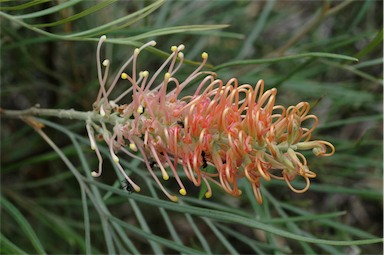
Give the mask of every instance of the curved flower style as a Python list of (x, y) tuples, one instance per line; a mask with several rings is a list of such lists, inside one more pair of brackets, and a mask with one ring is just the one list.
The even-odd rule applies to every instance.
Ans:
[[(306, 159), (300, 151), (311, 149), (316, 156), (331, 156), (335, 150), (332, 144), (325, 141), (311, 140), (311, 135), (318, 122), (317, 117), (309, 114), (310, 106), (306, 101), (287, 108), (275, 104), (277, 89), (264, 90), (264, 83), (261, 79), (254, 87), (248, 84), (239, 85), (237, 79), (233, 78), (225, 83), (216, 77), (216, 73), (200, 71), (208, 60), (208, 53), (202, 53), (202, 63), (183, 81), (176, 80), (175, 75), (183, 63), (183, 45), (171, 46), (172, 53), (151, 77), (149, 71), (137, 71), (137, 59), (140, 51), (156, 43), (152, 41), (134, 50), (133, 55), (122, 67), (110, 85), (106, 85), (110, 64), (109, 60), (100, 61), (101, 46), (107, 37), (101, 36), (97, 50), (97, 61), (100, 89), (94, 108), (95, 113), (100, 115), (113, 126), (113, 130), (108, 130), (104, 122), (98, 124), (89, 120), (87, 126), (92, 148), (95, 150), (100, 162), (98, 171), (91, 174), (96, 177), (100, 175), (102, 170), (102, 159), (94, 138), (95, 130), (109, 146), (111, 156), (133, 189), (138, 192), (141, 188), (128, 177), (119, 163), (119, 159), (115, 153), (121, 151), (144, 162), (149, 172), (169, 199), (177, 202), (177, 196), (170, 194), (163, 186), (154, 171), (155, 164), (160, 171), (164, 180), (168, 180), (170, 170), (180, 187), (179, 194), (186, 195), (187, 191), (177, 172), (177, 167), (181, 166), (187, 178), (199, 187), (203, 181), (207, 185), (206, 199), (212, 196), (211, 183), (216, 184), (233, 196), (238, 196), (242, 193), (237, 184), (239, 179), (246, 178), (251, 184), (258, 203), (263, 203), (260, 191), (260, 178), (268, 181), (272, 178), (285, 181), (291, 190), (298, 193), (305, 192), (310, 186), (310, 179), (317, 175), (309, 170)], [(108, 99), (119, 78), (128, 81), (131, 86), (115, 100)], [(198, 77), (203, 78), (193, 95), (179, 97), (184, 88)], [(298, 174), (306, 180), (306, 187), (301, 190), (295, 189), (290, 183)], [(132, 93), (132, 101), (128, 104), (118, 104), (121, 100), (127, 98), (128, 93)], [(312, 128), (303, 127), (302, 123), (308, 120), (314, 120)], [(133, 69), (130, 74), (123, 71), (131, 64)], [(139, 151), (142, 158), (131, 152)], [(105, 69), (102, 74), (102, 65)]]

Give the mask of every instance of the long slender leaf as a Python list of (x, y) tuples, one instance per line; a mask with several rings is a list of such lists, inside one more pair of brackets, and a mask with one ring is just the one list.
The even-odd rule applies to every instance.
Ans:
[(138, 236), (149, 239), (177, 251), (188, 254), (204, 254), (204, 253), (196, 249), (191, 248), (183, 245), (181, 245), (175, 242), (146, 232), (132, 225), (125, 222), (114, 217), (113, 216), (110, 220), (117, 223), (122, 226), (128, 230), (133, 232)]
[[(134, 200), (130, 199), (129, 198), (129, 202), (140, 224), (142, 230), (148, 234), (148, 235), (152, 235), (152, 233), (146, 220), (143, 216), (143, 214), (138, 206)], [(155, 254), (162, 254), (162, 250), (158, 243), (154, 242), (155, 241), (150, 240), (149, 244), (150, 244)]]
[[(92, 36), (98, 35), (110, 32), (116, 29), (125, 27), (143, 18), (151, 13), (161, 6), (164, 0), (159, 0), (154, 3), (138, 11), (124, 17), (120, 18), (101, 26), (76, 33), (62, 35), (51, 33), (34, 26), (3, 12), (0, 12), (0, 16), (2, 16), (20, 25), (38, 33), (52, 38), (63, 40), (78, 40), (97, 41), (98, 39), (88, 38)], [(114, 25), (119, 27), (118, 28), (112, 29)]]
[(383, 42), (383, 37), (384, 29), (380, 29), (382, 30), (378, 31), (376, 35), (372, 41), (359, 52), (355, 55), (356, 58), (360, 58), (364, 56), (370, 52)]
[(359, 59), (343, 55), (323, 52), (312, 52), (308, 53), (305, 53), (288, 56), (273, 58), (261, 59), (257, 59), (245, 60), (229, 62), (221, 65), (216, 66), (214, 69), (216, 71), (226, 68), (237, 66), (250, 65), (261, 64), (274, 63), (278, 62), (291, 60), (311, 57), (312, 58), (328, 58), (344, 60), (355, 61), (357, 62), (358, 60)]
[[(13, 11), (26, 9), (31, 7), (37, 5), (47, 2), (49, 2), (49, 0), (33, 0), (19, 5), (11, 6), (0, 6), (0, 10), (4, 10)], [(13, 1), (13, 3), (17, 3), (19, 1)]]
[(81, 195), (83, 207), (84, 226), (85, 236), (85, 245), (87, 255), (92, 253), (90, 232), (90, 220), (88, 206), (86, 194), (85, 190), (82, 187), (81, 191)]
[(57, 21), (49, 23), (37, 24), (33, 24), (33, 26), (37, 28), (48, 27), (58, 26), (59, 25), (74, 21), (81, 18), (98, 11), (112, 4), (118, 0), (106, 0), (99, 2), (95, 2), (96, 4), (89, 8), (81, 12), (66, 18), (61, 19)]
[(13, 243), (5, 236), (0, 232), (0, 240), (1, 254), (15, 254), (24, 255), (29, 254), (23, 250), (15, 244)]
[(127, 38), (129, 40), (136, 41), (158, 36), (177, 34), (186, 32), (190, 33), (196, 31), (200, 31), (213, 30), (222, 29), (228, 27), (228, 25), (189, 25), (187, 26), (182, 26), (170, 27), (153, 30), (149, 32), (141, 34), (136, 36), (132, 36)]
[(240, 51), (236, 59), (242, 59), (248, 55), (252, 50), (254, 42), (259, 36), (261, 32), (264, 28), (268, 18), (271, 13), (274, 6), (276, 2), (275, 0), (271, 0), (267, 2), (260, 15), (256, 22), (254, 27), (248, 36), (244, 43), (240, 49)]
[(101, 26), (99, 26), (95, 28), (72, 34), (69, 36), (65, 36), (66, 38), (69, 37), (82, 37), (82, 38), (103, 34), (107, 34), (105, 33), (110, 32), (116, 30), (111, 28), (118, 25), (120, 29), (121, 28), (125, 27), (145, 17), (156, 10), (157, 9), (163, 4), (164, 0), (157, 0), (157, 1), (150, 5), (135, 12), (124, 17), (120, 18), (108, 23)]
[(37, 252), (38, 253), (43, 254), (47, 254), (37, 235), (27, 220), (22, 214), (12, 203), (8, 201), (5, 197), (1, 196), (0, 202), (2, 206), (15, 220), (18, 223), (20, 228), (22, 229), (26, 236), (31, 242)]
[(26, 19), (35, 18), (51, 14), (58, 12), (74, 5), (83, 1), (84, 0), (71, 0), (64, 2), (46, 9), (44, 9), (40, 11), (36, 11), (28, 14), (18, 15), (13, 16), (14, 18), (19, 19)]
[[(267, 225), (251, 219), (219, 211), (182, 205), (174, 206), (174, 203), (166, 201), (158, 200), (145, 196), (137, 194), (129, 194), (132, 198), (143, 203), (156, 206), (165, 208), (169, 210), (185, 213), (189, 213), (195, 215), (206, 217), (222, 221), (229, 222), (237, 223), (254, 228), (260, 229), (277, 235), (296, 240), (306, 242), (341, 246), (354, 245), (362, 245), (367, 244), (378, 243), (384, 240), (380, 238), (376, 238), (361, 240), (344, 241), (340, 240), (328, 240), (312, 238), (303, 236), (297, 235), (275, 227)], [(124, 191), (116, 190), (111, 189), (111, 187), (102, 183), (92, 182), (94, 185), (98, 186), (103, 189), (108, 190), (120, 195), (127, 196), (127, 195)]]
[(228, 251), (231, 254), (239, 254), (239, 253), (233, 246), (229, 241), (219, 230), (210, 220), (206, 219), (204, 219), (204, 220), (208, 226), (221, 243)]

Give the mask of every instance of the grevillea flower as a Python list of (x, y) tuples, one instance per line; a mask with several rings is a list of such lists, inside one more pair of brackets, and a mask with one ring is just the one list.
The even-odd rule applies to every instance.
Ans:
[[(181, 168), (189, 180), (199, 187), (204, 182), (207, 188), (205, 198), (212, 197), (211, 185), (216, 184), (233, 196), (240, 196), (242, 192), (238, 186), (238, 181), (245, 177), (251, 184), (258, 203), (263, 203), (260, 191), (261, 179), (268, 181), (272, 178), (285, 181), (290, 189), (298, 193), (304, 192), (310, 187), (310, 179), (317, 175), (309, 169), (306, 159), (300, 151), (311, 150), (317, 156), (331, 156), (335, 150), (331, 143), (318, 140), (311, 140), (311, 135), (318, 122), (317, 117), (309, 114), (310, 106), (306, 101), (287, 108), (275, 104), (277, 89), (264, 90), (264, 83), (261, 79), (254, 87), (248, 84), (239, 85), (237, 79), (233, 78), (226, 83), (216, 77), (215, 73), (201, 71), (208, 59), (208, 53), (202, 53), (202, 62), (183, 82), (174, 77), (184, 61), (184, 45), (172, 46), (170, 55), (153, 75), (145, 70), (137, 70), (137, 60), (140, 53), (145, 47), (156, 46), (153, 40), (134, 50), (133, 55), (123, 65), (110, 85), (107, 84), (110, 61), (101, 59), (100, 54), (102, 44), (107, 37), (101, 36), (97, 49), (97, 65), (100, 90), (94, 105), (94, 113), (102, 118), (99, 124), (89, 119), (86, 125), (91, 144), (99, 159), (99, 170), (92, 173), (94, 177), (100, 176), (102, 169), (102, 158), (95, 141), (95, 133), (107, 142), (112, 158), (128, 182), (137, 193), (141, 188), (129, 178), (120, 164), (116, 152), (122, 152), (144, 162), (149, 172), (169, 199), (177, 202), (177, 196), (170, 194), (156, 176), (155, 171), (161, 171), (163, 180), (168, 180), (171, 172), (180, 187), (179, 192), (182, 196), (188, 193), (178, 174)], [(128, 83), (128, 89), (115, 99), (110, 99), (112, 91), (121, 78)], [(183, 89), (198, 78), (202, 79), (193, 95), (180, 96)], [(292, 186), (291, 182), (299, 174), (306, 182), (305, 188), (298, 190)], [(314, 123), (312, 128), (303, 127), (303, 123), (310, 120)], [(131, 103), (126, 104), (118, 103), (125, 99)], [(105, 123), (114, 127), (109, 130)], [(126, 72), (129, 65), (131, 70)]]

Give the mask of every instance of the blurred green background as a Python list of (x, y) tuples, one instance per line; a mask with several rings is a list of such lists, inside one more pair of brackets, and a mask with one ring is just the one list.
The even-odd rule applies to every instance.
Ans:
[[(45, 131), (63, 153), (61, 157), (30, 127), (19, 120), (1, 118), (1, 254), (21, 253), (80, 254), (84, 253), (155, 254), (165, 253), (331, 254), (382, 254), (382, 242), (360, 244), (347, 241), (382, 237), (383, 229), (382, 177), (383, 83), (383, 11), (382, 1), (122, 1), (35, 1), (1, 1), (1, 107), (5, 109), (23, 109), (38, 105), (45, 108), (91, 111), (98, 89), (95, 55), (97, 38), (104, 33), (115, 42), (107, 43), (103, 51), (111, 60), (114, 71), (132, 54), (133, 46), (155, 39), (159, 50), (140, 53), (140, 66), (151, 71), (156, 70), (172, 45), (185, 44), (185, 58), (199, 62), (201, 51), (209, 52), (209, 65), (206, 70), (217, 71), (219, 79), (227, 80), (235, 76), (242, 83), (256, 84), (259, 79), (264, 79), (267, 88), (278, 87), (277, 103), (287, 106), (303, 101), (309, 101), (320, 121), (315, 138), (330, 141), (336, 148), (336, 154), (328, 158), (317, 158), (308, 154), (309, 167), (317, 174), (308, 192), (295, 195), (283, 182), (263, 182), (264, 205), (257, 205), (247, 183), (242, 183), (245, 194), (240, 198), (232, 198), (217, 188), (211, 200), (198, 200), (199, 188), (187, 187), (189, 194), (178, 203), (170, 203), (153, 183), (144, 166), (128, 158), (122, 163), (131, 177), (142, 186), (141, 194), (129, 194), (121, 188), (120, 179), (104, 152), (104, 174), (98, 179), (90, 178), (90, 172), (97, 167), (97, 159), (89, 147), (83, 122), (48, 117)], [(333, 53), (359, 58), (358, 62), (328, 57), (309, 57), (312, 52)], [(192, 64), (184, 66), (178, 74), (181, 79), (196, 67)], [(178, 186), (171, 182), (166, 186), (175, 193)], [(346, 242), (338, 244), (323, 242), (323, 239)], [(213, 25), (228, 25), (219, 29)], [(63, 164), (63, 156), (69, 161)], [(291, 59), (284, 56), (298, 56)]]

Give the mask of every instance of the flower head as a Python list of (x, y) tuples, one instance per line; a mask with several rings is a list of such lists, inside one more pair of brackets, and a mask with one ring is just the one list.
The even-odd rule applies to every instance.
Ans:
[[(93, 172), (94, 177), (101, 174), (101, 157), (94, 140), (94, 131), (98, 132), (108, 144), (112, 158), (135, 192), (141, 189), (127, 176), (115, 153), (121, 151), (144, 162), (149, 172), (169, 199), (177, 202), (177, 196), (169, 194), (155, 174), (154, 164), (158, 167), (164, 180), (168, 180), (170, 171), (180, 187), (179, 191), (180, 195), (186, 195), (187, 191), (177, 172), (178, 166), (182, 168), (188, 179), (198, 186), (204, 182), (207, 187), (206, 198), (212, 197), (211, 183), (216, 184), (233, 196), (240, 196), (242, 192), (238, 186), (239, 179), (246, 178), (251, 184), (257, 201), (262, 204), (262, 197), (260, 191), (261, 179), (268, 181), (272, 178), (285, 181), (290, 189), (298, 193), (305, 192), (309, 187), (310, 183), (309, 179), (317, 175), (309, 169), (306, 159), (301, 151), (311, 149), (316, 156), (331, 156), (334, 152), (333, 145), (325, 141), (311, 140), (311, 135), (318, 122), (316, 116), (309, 114), (310, 106), (306, 101), (287, 108), (275, 104), (277, 89), (264, 90), (264, 83), (261, 79), (255, 86), (248, 84), (239, 85), (237, 79), (233, 78), (225, 83), (216, 77), (216, 73), (200, 71), (208, 60), (208, 53), (202, 53), (202, 62), (183, 82), (174, 77), (184, 61), (184, 45), (172, 46), (170, 55), (163, 63), (156, 72), (152, 74), (145, 70), (137, 70), (137, 58), (144, 48), (156, 45), (152, 41), (134, 50), (132, 57), (124, 64), (111, 84), (107, 87), (107, 79), (110, 60), (100, 60), (101, 45), (107, 37), (101, 37), (97, 51), (97, 56), (100, 90), (93, 110), (114, 127), (109, 131), (103, 121), (96, 123), (90, 120), (87, 125), (92, 148), (96, 150), (100, 162), (98, 172)], [(110, 100), (110, 95), (119, 79), (126, 80), (130, 87), (116, 99)], [(194, 94), (182, 97), (180, 95), (184, 88), (198, 77), (203, 77)], [(291, 185), (291, 181), (298, 175), (305, 179), (306, 187), (299, 191)], [(128, 105), (118, 103), (132, 92), (132, 99)], [(310, 128), (304, 127), (302, 123), (312, 119), (315, 124)], [(131, 72), (125, 71), (131, 64)], [(141, 158), (132, 152), (140, 152)], [(170, 83), (174, 89), (169, 89)], [(104, 74), (101, 67), (104, 66)]]

